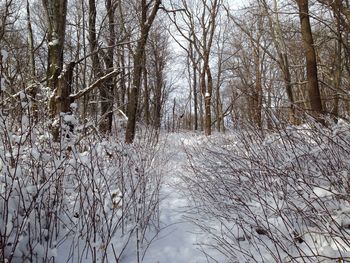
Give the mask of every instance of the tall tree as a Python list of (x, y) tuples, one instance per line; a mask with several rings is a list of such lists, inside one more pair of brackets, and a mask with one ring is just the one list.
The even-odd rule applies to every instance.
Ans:
[(323, 111), (318, 79), (317, 61), (310, 21), (309, 8), (309, 4), (308, 0), (296, 0), (299, 10), (299, 15), (301, 27), (301, 32), (302, 36), (305, 55), (306, 63), (307, 82), (308, 90), (308, 95), (310, 103), (310, 111), (311, 115), (319, 119), (320, 115)]
[(189, 44), (189, 56), (191, 64), (190, 62), (188, 65), (190, 68), (192, 65), (192, 73), (193, 77), (192, 90), (193, 95), (194, 111), (194, 130), (197, 131), (198, 129), (198, 107), (198, 85), (197, 81), (198, 63), (196, 55), (196, 52), (193, 46), (193, 42), (191, 41)]
[(276, 60), (281, 70), (285, 87), (286, 92), (289, 102), (289, 121), (292, 123), (296, 123), (296, 119), (295, 96), (293, 92), (292, 76), (291, 76), (289, 59), (288, 56), (286, 42), (282, 29), (280, 20), (278, 4), (277, 0), (273, 0), (273, 6), (272, 11), (270, 8), (266, 0), (260, 0), (268, 18), (269, 24), (270, 29), (277, 55), (277, 58), (272, 59)]
[(229, 13), (231, 20), (237, 28), (245, 34), (241, 35), (240, 31), (237, 35), (233, 35), (234, 39), (232, 41), (236, 49), (237, 54), (232, 58), (236, 65), (233, 65), (233, 70), (239, 74), (239, 78), (242, 83), (238, 88), (246, 101), (244, 107), (244, 114), (249, 121), (249, 123), (259, 128), (263, 128), (263, 119), (265, 83), (266, 80), (264, 76), (266, 68), (266, 57), (268, 52), (275, 61), (274, 55), (269, 52), (270, 38), (267, 38), (264, 29), (266, 25), (265, 19), (259, 7), (255, 8), (251, 8), (248, 12), (244, 13), (243, 18), (233, 16)]
[[(48, 85), (53, 92), (57, 89), (58, 78), (63, 68), (63, 55), (65, 36), (66, 21), (67, 9), (67, 0), (42, 0), (44, 8), (47, 28), (48, 53), (47, 58), (47, 81)], [(50, 107), (50, 113), (55, 115), (54, 106), (53, 104), (51, 109)]]
[(166, 98), (165, 89), (166, 84), (165, 77), (165, 72), (166, 66), (168, 62), (169, 57), (168, 42), (168, 37), (165, 32), (160, 26), (153, 29), (150, 34), (149, 49), (148, 53), (149, 59), (149, 74), (150, 88), (152, 93), (150, 97), (150, 116), (152, 119), (152, 124), (155, 129), (160, 129), (161, 125), (162, 112), (164, 100), (165, 96)]
[(145, 49), (149, 33), (154, 20), (155, 19), (161, 3), (161, 0), (150, 0), (152, 1), (141, 0), (140, 7), (141, 18), (140, 21), (140, 35), (139, 35), (134, 53), (134, 60), (133, 83), (128, 97), (127, 114), (128, 118), (125, 136), (125, 143), (132, 143), (134, 139), (136, 126), (138, 103), (138, 99), (142, 81), (143, 64), (145, 53)]
[[(101, 104), (101, 119), (102, 117), (100, 128), (101, 132), (111, 132), (112, 128), (113, 113), (114, 97), (114, 78), (108, 78), (100, 90)], [(106, 69), (106, 73), (109, 73), (113, 71), (114, 63), (114, 54), (116, 38), (115, 25), (115, 13), (118, 3), (117, 1), (110, 0), (106, 0), (106, 8), (108, 20), (108, 34), (107, 41), (108, 47), (107, 51), (104, 55), (104, 61)]]
[(5, 2), (2, 2), (0, 5), (0, 40), (3, 38), (6, 32), (8, 26), (10, 22), (11, 24), (10, 18), (13, 12), (12, 7), (14, 1), (12, 0), (5, 0)]
[(210, 65), (210, 55), (213, 43), (214, 34), (215, 32), (217, 23), (216, 22), (221, 3), (221, 1), (217, 0), (210, 1), (202, 0), (204, 8), (200, 22), (201, 26), (203, 43), (202, 41), (201, 46), (201, 51), (203, 62), (203, 67), (201, 72), (200, 81), (201, 90), (204, 97), (204, 105), (205, 111), (204, 125), (205, 135), (211, 135), (211, 126), (212, 122), (211, 107), (211, 103), (213, 91), (213, 80)]
[[(185, 40), (192, 44), (189, 49), (180, 44), (187, 53), (188, 55), (192, 54), (192, 58), (193, 65), (197, 68), (194, 72), (198, 70), (199, 74), (199, 85), (202, 96), (202, 101), (204, 101), (204, 130), (206, 135), (211, 135), (212, 117), (211, 109), (213, 90), (213, 80), (212, 71), (210, 63), (211, 56), (214, 37), (216, 32), (218, 14), (222, 4), (222, 0), (203, 0), (196, 2), (197, 5), (191, 7), (187, 1), (183, 0), (181, 2), (183, 9), (180, 22), (174, 13), (172, 20), (178, 31)], [(195, 62), (191, 46), (198, 53), (199, 59), (199, 63)], [(173, 6), (177, 6), (174, 3)]]
[[(51, 119), (55, 119), (61, 112), (65, 112), (69, 110), (69, 99), (72, 77), (73, 63), (67, 69), (68, 76), (64, 78), (58, 78), (62, 72), (64, 59), (63, 55), (65, 38), (67, 7), (67, 0), (41, 0), (44, 8), (47, 31), (48, 50), (47, 61), (47, 85), (51, 90), (52, 94), (49, 103), (49, 114)], [(57, 140), (59, 135), (59, 129), (57, 121), (52, 130), (54, 138)]]

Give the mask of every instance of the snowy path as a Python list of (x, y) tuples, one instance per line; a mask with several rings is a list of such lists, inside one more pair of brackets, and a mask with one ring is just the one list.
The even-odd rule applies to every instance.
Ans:
[(146, 254), (143, 262), (150, 263), (201, 263), (208, 262), (205, 256), (196, 245), (200, 240), (201, 237), (193, 224), (185, 219), (184, 217), (191, 207), (181, 190), (183, 183), (180, 177), (184, 172), (184, 167), (186, 164), (186, 157), (179, 138), (175, 136), (169, 139), (169, 149), (173, 150), (168, 166), (168, 172), (165, 179), (165, 184), (161, 194), (164, 198), (161, 203), (161, 223), (164, 228), (159, 234), (156, 240), (154, 240)]

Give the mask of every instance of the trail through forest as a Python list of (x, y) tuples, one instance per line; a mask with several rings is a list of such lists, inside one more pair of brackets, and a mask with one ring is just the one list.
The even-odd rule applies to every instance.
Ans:
[(192, 172), (188, 168), (188, 162), (185, 150), (192, 142), (193, 138), (173, 134), (166, 141), (165, 149), (169, 149), (169, 158), (167, 170), (164, 179), (164, 184), (161, 193), (162, 198), (160, 206), (160, 217), (162, 229), (155, 240), (152, 243), (144, 258), (143, 262), (150, 263), (177, 263), (181, 262), (196, 263), (213, 262), (208, 259), (202, 249), (207, 249), (200, 246), (199, 243), (207, 241), (205, 235), (187, 218), (196, 209), (190, 202), (186, 195), (187, 192), (186, 185), (182, 179), (182, 175), (187, 175)]

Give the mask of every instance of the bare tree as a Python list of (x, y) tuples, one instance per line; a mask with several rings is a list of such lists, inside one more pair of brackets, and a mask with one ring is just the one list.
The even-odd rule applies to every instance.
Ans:
[(134, 59), (134, 69), (132, 82), (133, 82), (128, 98), (127, 113), (128, 118), (125, 136), (125, 141), (128, 143), (132, 143), (134, 139), (135, 135), (136, 123), (137, 118), (138, 100), (139, 94), (142, 82), (142, 78), (143, 64), (145, 53), (145, 49), (147, 42), (148, 37), (152, 24), (155, 19), (161, 3), (161, 0), (150, 0), (152, 1), (141, 0), (140, 7), (140, 12), (141, 16), (140, 21), (140, 31), (133, 57)]
[[(112, 128), (113, 113), (114, 97), (114, 83), (113, 78), (108, 78), (100, 90), (101, 102), (101, 121), (100, 130), (104, 132), (111, 132)], [(114, 69), (114, 54), (116, 38), (115, 25), (115, 12), (118, 7), (119, 2), (111, 0), (106, 0), (106, 8), (108, 20), (108, 34), (107, 41), (108, 47), (107, 51), (104, 55), (104, 61), (106, 69), (106, 73), (111, 73)]]
[(296, 123), (296, 117), (295, 96), (293, 92), (292, 76), (291, 76), (289, 59), (288, 56), (288, 52), (285, 37), (282, 28), (279, 14), (280, 10), (279, 9), (277, 0), (273, 0), (273, 8), (269, 7), (269, 5), (266, 0), (261, 0), (263, 8), (267, 14), (268, 19), (271, 33), (276, 50), (277, 56), (275, 59), (281, 69), (286, 92), (288, 97), (290, 110), (289, 115), (289, 121), (292, 123)]
[(308, 95), (310, 103), (310, 113), (318, 119), (323, 112), (321, 97), (319, 87), (317, 68), (317, 61), (313, 38), (310, 21), (309, 8), (309, 4), (308, 0), (296, 0), (299, 10), (299, 15), (301, 27), (301, 32), (303, 40), (304, 49), (306, 61), (306, 66), (308, 86)]
[[(192, 62), (199, 74), (199, 84), (202, 97), (204, 101), (204, 130), (206, 135), (211, 135), (212, 117), (212, 109), (213, 81), (212, 70), (210, 65), (210, 61), (214, 38), (217, 27), (217, 20), (218, 14), (222, 6), (222, 0), (200, 0), (197, 6), (191, 6), (185, 1), (181, 1), (182, 8), (181, 19), (178, 19), (174, 13), (173, 17), (171, 18), (181, 36), (193, 45), (193, 49), (195, 49), (200, 58), (200, 64), (195, 62), (194, 58), (192, 56)], [(190, 44), (190, 48), (186, 53), (192, 53), (192, 47)], [(187, 48), (182, 45), (183, 49), (187, 50)], [(186, 25), (185, 30), (182, 23)]]
[(152, 92), (152, 96), (150, 98), (150, 107), (149, 109), (151, 114), (153, 127), (158, 130), (161, 128), (162, 112), (166, 97), (166, 79), (165, 75), (167, 67), (169, 60), (169, 41), (168, 36), (165, 31), (162, 27), (158, 26), (153, 29), (150, 33), (149, 54), (148, 54), (150, 62), (149, 65), (149, 74), (150, 88)]
[[(66, 18), (67, 12), (67, 1), (65, 0), (54, 1), (50, 0), (43, 0), (42, 2), (44, 7), (46, 23), (47, 23), (47, 36), (48, 46), (47, 77), (48, 85), (52, 91), (56, 92), (57, 86), (58, 78), (63, 68), (63, 53), (65, 37)], [(54, 105), (52, 105), (51, 114), (55, 114)]]
[(12, 23), (10, 20), (10, 18), (13, 13), (12, 7), (14, 1), (12, 0), (5, 0), (5, 2), (1, 3), (0, 8), (0, 41), (4, 36), (5, 34), (7, 29), (6, 29), (8, 25)]

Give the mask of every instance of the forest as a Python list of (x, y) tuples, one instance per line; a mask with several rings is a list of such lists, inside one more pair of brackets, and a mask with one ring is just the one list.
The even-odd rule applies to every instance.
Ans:
[(337, 263), (350, 262), (350, 6), (349, 0), (41, 0), (0, 0), (0, 263), (39, 262), (63, 263), (67, 262), (168, 263), (332, 262)]

